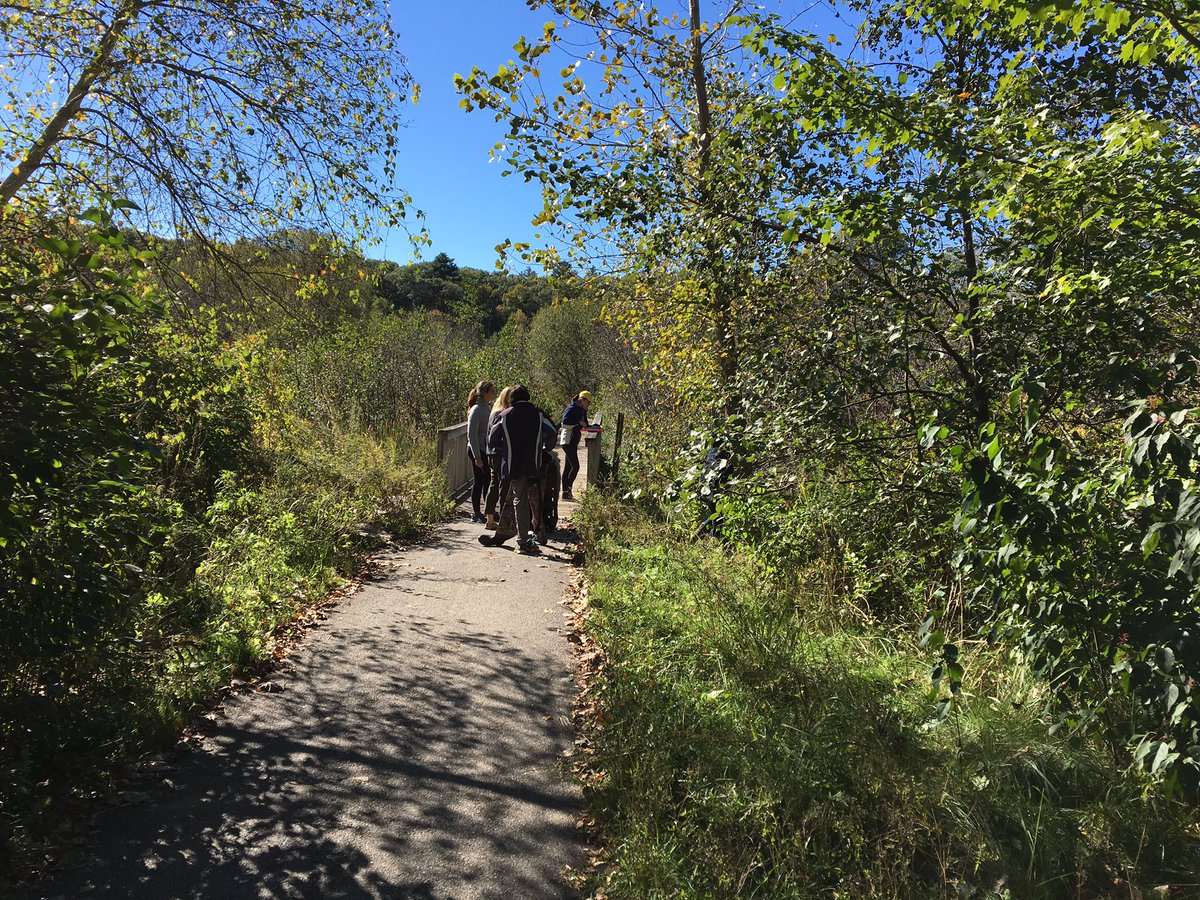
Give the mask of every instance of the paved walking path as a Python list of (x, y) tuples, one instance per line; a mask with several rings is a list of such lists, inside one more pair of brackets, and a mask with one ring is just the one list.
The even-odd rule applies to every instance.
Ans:
[(91, 860), (57, 878), (37, 896), (214, 897), (411, 898), (415, 900), (575, 897), (559, 877), (564, 865), (580, 865), (581, 850), (574, 825), (582, 803), (563, 756), (571, 744), (568, 714), (573, 683), (559, 600), (573, 572), (558, 542), (540, 557), (526, 557), (507, 548), (485, 549), (475, 541), (482, 528), (460, 517), (423, 545), (390, 551), (381, 559), (386, 570), (340, 603), (272, 681), (279, 691), (232, 696), (199, 748), (187, 752), (147, 790), (144, 801), (101, 815)]

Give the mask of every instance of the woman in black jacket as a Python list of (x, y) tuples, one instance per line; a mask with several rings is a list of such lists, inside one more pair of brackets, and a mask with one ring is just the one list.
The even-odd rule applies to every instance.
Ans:
[(562, 499), (573, 500), (572, 486), (579, 470), (578, 448), (581, 437), (582, 427), (588, 424), (587, 412), (592, 402), (591, 393), (585, 390), (574, 396), (565, 410), (561, 420), (564, 452), (566, 459), (562, 477)]
[[(504, 486), (500, 471), (500, 455), (489, 447), (487, 455), (491, 472), (485, 503), (485, 512), (486, 528), (491, 531), (496, 529), (498, 505), (506, 501), (507, 493), (502, 490)], [(512, 405), (511, 396), (515, 387), (506, 385), (499, 393), (492, 408), (487, 427), (487, 432), (489, 435), (501, 413)]]

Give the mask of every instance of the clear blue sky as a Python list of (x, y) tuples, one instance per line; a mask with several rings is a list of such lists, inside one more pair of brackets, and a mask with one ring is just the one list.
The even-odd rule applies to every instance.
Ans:
[[(407, 127), (400, 134), (398, 184), (413, 197), (415, 207), (424, 211), (432, 246), (420, 250), (424, 260), (444, 251), (460, 265), (491, 269), (497, 256), (493, 248), (507, 238), (530, 241), (535, 230), (528, 222), (542, 206), (537, 186), (519, 179), (501, 178), (501, 162), (489, 163), (489, 151), (507, 130), (487, 112), (463, 112), (453, 86), (453, 75), (469, 73), (473, 65), (491, 71), (515, 56), (512, 47), (522, 35), (540, 33), (544, 15), (531, 13), (522, 0), (454, 0), (435, 2), (391, 0), (393, 20), (410, 71), (421, 87), (420, 103), (403, 107)], [(412, 250), (404, 233), (386, 234), (384, 244), (371, 250), (371, 254), (407, 263)]]
[[(507, 130), (486, 111), (467, 114), (461, 108), (452, 83), (455, 73), (467, 74), (474, 65), (491, 72), (514, 56), (513, 46), (521, 35), (540, 36), (546, 12), (531, 12), (522, 0), (444, 0), (437, 2), (390, 0), (394, 24), (411, 73), (421, 86), (420, 103), (403, 107), (407, 127), (400, 133), (399, 185), (413, 197), (415, 207), (424, 211), (432, 246), (420, 250), (424, 260), (444, 251), (460, 265), (491, 269), (497, 257), (493, 247), (506, 239), (531, 242), (536, 229), (529, 222), (542, 206), (538, 186), (518, 178), (501, 178), (502, 162), (489, 162), (489, 151)], [(799, 17), (798, 26), (817, 32), (833, 29), (845, 36), (845, 24), (835, 22), (827, 5), (799, 0), (766, 0), (761, 4), (773, 11)], [(383, 245), (372, 248), (369, 255), (403, 263), (411, 261), (412, 248), (403, 232), (385, 234)], [(727, 4), (704, 0), (705, 15), (718, 14)], [(677, 0), (683, 12), (687, 3)]]

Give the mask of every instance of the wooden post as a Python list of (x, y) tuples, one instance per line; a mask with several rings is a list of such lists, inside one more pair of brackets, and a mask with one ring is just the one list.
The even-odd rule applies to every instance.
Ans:
[(617, 421), (613, 452), (612, 469), (611, 474), (613, 487), (618, 486), (619, 478), (620, 451), (623, 437), (624, 419), (624, 413), (619, 411)]
[[(587, 487), (599, 486), (599, 475), (602, 451), (601, 446), (602, 441), (600, 433), (588, 432), (582, 441), (587, 453), (585, 478)], [(598, 413), (591, 425), (602, 427), (602, 413)]]

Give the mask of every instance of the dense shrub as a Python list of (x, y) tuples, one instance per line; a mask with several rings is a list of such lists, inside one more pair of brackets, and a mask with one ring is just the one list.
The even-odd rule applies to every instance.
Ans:
[(335, 429), (364, 429), (380, 437), (418, 430), (427, 431), (465, 419), (465, 397), (474, 378), (466, 363), (473, 349), (463, 331), (438, 312), (419, 311), (349, 322), (294, 353), (288, 362), (287, 379), (298, 412), (313, 421)]
[(539, 310), (531, 322), (528, 335), (527, 352), (534, 386), (545, 405), (561, 411), (575, 394), (584, 389), (596, 391), (599, 378), (597, 355), (594, 344), (601, 327), (596, 320), (598, 311), (587, 304), (578, 301), (561, 303)]

